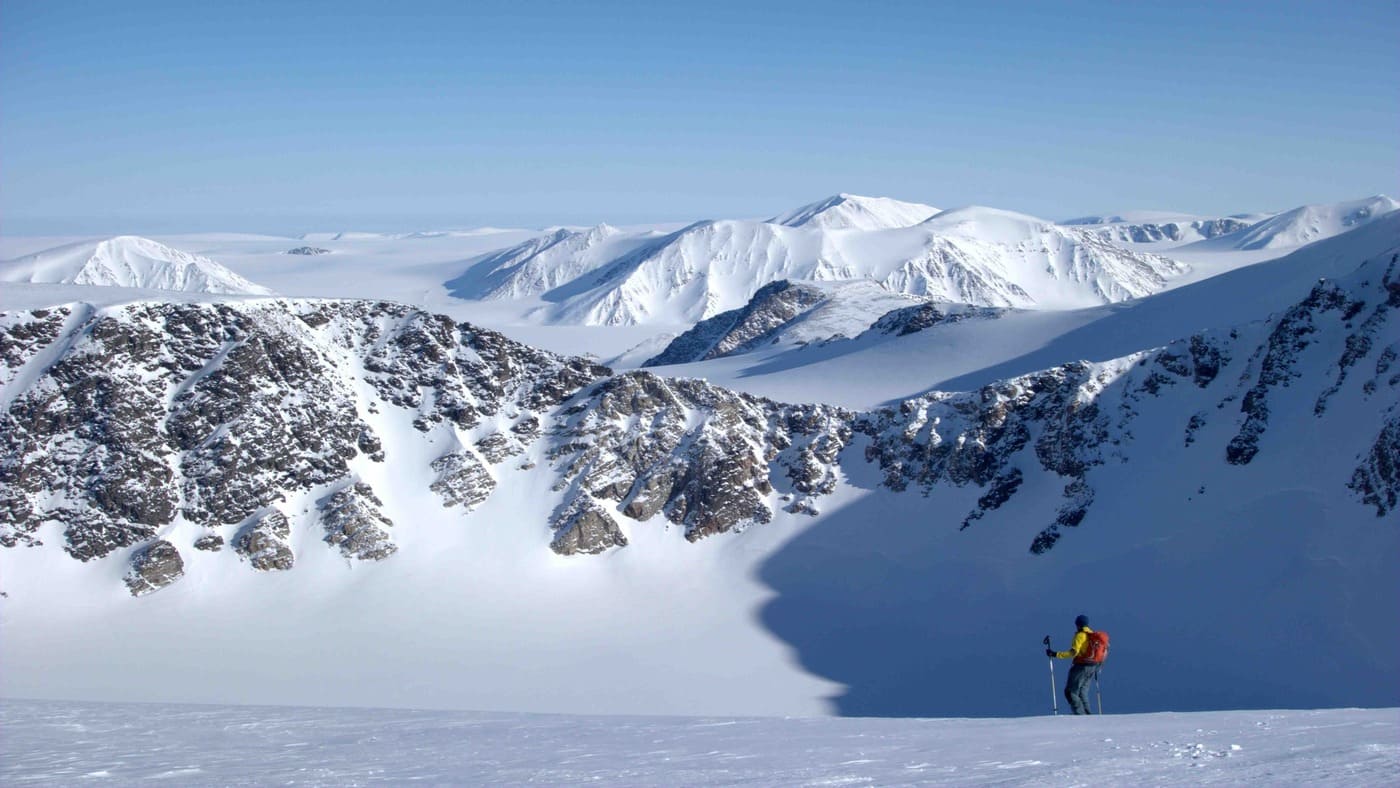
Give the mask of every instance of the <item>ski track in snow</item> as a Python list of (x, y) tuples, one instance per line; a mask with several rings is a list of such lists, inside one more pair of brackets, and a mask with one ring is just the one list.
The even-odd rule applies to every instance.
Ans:
[(1400, 782), (1400, 709), (1224, 712), (1017, 719), (721, 718), (572, 716), (368, 709), (108, 704), (7, 701), (0, 705), (0, 782), (7, 784), (100, 784), (164, 779), (182, 785), (274, 784), (353, 785), (373, 783), (691, 785), (1065, 785), (1149, 783), (1163, 785), (1245, 784), (1378, 785)]

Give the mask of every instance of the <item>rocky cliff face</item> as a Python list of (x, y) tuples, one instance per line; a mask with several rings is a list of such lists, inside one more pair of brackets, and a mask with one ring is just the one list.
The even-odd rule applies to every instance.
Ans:
[[(4, 410), (0, 415), (0, 545), (38, 545), (41, 527), (56, 522), (68, 553), (84, 562), (119, 553), (132, 566), (126, 582), (134, 595), (160, 589), (185, 573), (181, 553), (194, 547), (266, 572), (295, 569), (294, 545), (321, 543), (352, 561), (392, 560), (399, 547), (394, 503), (369, 481), (406, 441), (433, 441), (422, 469), (405, 469), (448, 508), (470, 512), (506, 482), (500, 472), (547, 474), (554, 514), (538, 525), (540, 544), (566, 556), (625, 548), (636, 529), (674, 526), (691, 541), (768, 523), (779, 510), (816, 515), (852, 471), (871, 463), (886, 491), (976, 503), (937, 517), (961, 529), (989, 527), (997, 510), (1018, 497), (1040, 526), (1026, 549), (1043, 554), (1092, 517), (1100, 468), (1150, 459), (1161, 446), (1138, 438), (1141, 431), (1173, 434), (1202, 478), (1268, 455), (1277, 435), (1334, 424), (1360, 451), (1337, 492), (1385, 516), (1400, 500), (1396, 455), (1400, 447), (1400, 258), (1371, 260), (1346, 281), (1321, 282), (1299, 304), (1267, 322), (1190, 336), (1168, 346), (1101, 363), (1079, 361), (962, 393), (934, 392), (864, 414), (818, 404), (783, 404), (688, 380), (637, 372), (613, 376), (606, 369), (528, 348), (489, 331), (395, 304), (346, 301), (267, 301), (206, 305), (141, 303), (98, 311), (69, 307), (0, 316), (0, 363)], [(891, 316), (880, 330), (904, 332), (941, 321), (993, 316), (921, 306)]]
[(1176, 242), (1182, 243), (1219, 237), (1244, 230), (1253, 225), (1247, 221), (1229, 217), (1186, 221), (1150, 222), (1131, 224), (1114, 224), (1092, 230), (1096, 235), (1111, 242), (1140, 244), (1147, 243)]
[[(393, 554), (389, 520), (372, 488), (356, 478), (351, 465), (384, 462), (385, 454), (371, 421), (390, 407), (408, 412), (419, 431), (450, 424), (465, 444), (497, 445), (507, 454), (537, 434), (540, 415), (607, 370), (532, 349), (483, 330), (394, 304), (332, 301), (266, 301), (235, 304), (141, 303), (94, 312), (66, 308), (5, 315), (0, 326), (0, 355), (6, 387), (0, 422), (0, 545), (35, 544), (37, 530), (48, 521), (62, 524), (65, 550), (84, 562), (146, 542), (178, 520), (201, 527), (200, 549), (215, 550), (236, 534), (235, 549), (258, 569), (290, 568), (285, 519), (268, 513), (290, 494), (325, 489), (318, 511), (328, 541), (350, 557), (373, 561)], [(434, 484), (446, 503), (470, 507), (488, 495), (494, 483), (477, 455), (466, 449), (436, 466), (442, 475)]]
[(610, 503), (613, 510), (630, 519), (644, 521), (659, 513), (681, 528), (689, 541), (770, 521), (774, 494), (789, 511), (816, 512), (815, 499), (835, 489), (837, 455), (850, 438), (850, 413), (827, 406), (791, 406), (724, 390), (696, 380), (664, 379), (643, 371), (615, 377), (601, 383), (563, 413), (563, 422), (550, 436), (554, 444), (549, 455), (561, 475), (555, 487), (573, 500), (582, 497)]
[(760, 344), (769, 336), (827, 298), (825, 293), (816, 287), (800, 285), (783, 280), (761, 287), (747, 305), (741, 308), (722, 313), (699, 323), (673, 340), (663, 352), (645, 362), (642, 367), (659, 366), (705, 360), (743, 352)]

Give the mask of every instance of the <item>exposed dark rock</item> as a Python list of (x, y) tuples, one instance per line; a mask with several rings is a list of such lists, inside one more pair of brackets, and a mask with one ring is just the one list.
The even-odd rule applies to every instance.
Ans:
[(645, 367), (694, 362), (741, 353), (759, 346), (798, 317), (824, 301), (828, 296), (819, 288), (780, 280), (761, 287), (744, 307), (722, 313), (701, 322), (674, 339), (661, 353), (641, 365)]
[(443, 498), (444, 506), (460, 506), (469, 511), (484, 502), (496, 486), (496, 482), (478, 459), (469, 452), (461, 451), (443, 455), (432, 462), (430, 467), (439, 474), (429, 487)]
[(313, 256), (327, 254), (331, 253), (331, 250), (317, 247), (307, 246), (302, 246), (287, 250), (286, 254), (295, 255)]
[(1198, 411), (1190, 417), (1185, 432), (1184, 444), (1189, 446), (1195, 442), (1196, 435), (1199, 431), (1207, 422), (1206, 413)]
[(211, 552), (217, 552), (221, 551), (225, 543), (224, 539), (221, 535), (215, 534), (207, 534), (196, 539), (193, 545), (195, 549)]
[(563, 470), (559, 490), (572, 483), (577, 492), (620, 503), (624, 515), (641, 520), (662, 512), (672, 522), (683, 525), (689, 540), (770, 521), (773, 514), (767, 499), (773, 488), (770, 470), (782, 470), (781, 478), (805, 498), (834, 488), (834, 468), (813, 468), (819, 457), (835, 457), (850, 435), (847, 412), (824, 406), (782, 406), (767, 400), (731, 392), (694, 380), (666, 380), (642, 371), (612, 378), (598, 386), (555, 433), (556, 445), (548, 454)]
[(132, 554), (131, 567), (124, 580), (132, 596), (140, 596), (151, 593), (169, 585), (185, 574), (183, 560), (174, 545), (164, 540), (158, 540)]
[(1393, 416), (1385, 424), (1372, 447), (1355, 470), (1348, 486), (1361, 497), (1363, 503), (1374, 506), (1379, 517), (1395, 511), (1400, 500), (1400, 417)]
[(629, 544), (616, 523), (604, 509), (586, 496), (578, 496), (560, 510), (551, 524), (555, 535), (550, 546), (559, 555), (597, 554), (614, 547), (622, 547)]
[(485, 436), (474, 445), (477, 450), (490, 464), (496, 464), (524, 452), (524, 446), (510, 436), (500, 432), (494, 432)]
[(1030, 548), (1032, 553), (1041, 554), (1049, 550), (1062, 536), (1061, 528), (1077, 527), (1082, 523), (1095, 496), (1095, 492), (1082, 477), (1070, 482), (1064, 489), (1065, 502), (1061, 507), (1054, 522), (1035, 537)]
[(289, 316), (243, 314), (227, 310), (213, 329), (223, 334), (223, 352), (205, 374), (175, 396), (165, 427), (179, 450), (184, 487), (184, 517), (207, 526), (234, 525), (282, 498), (282, 490), (305, 489), (343, 479), (361, 446), (375, 450), (377, 443), (336, 374), (334, 361), (317, 350)]
[[(1321, 329), (1319, 324), (1328, 312), (1345, 312), (1351, 304), (1347, 293), (1333, 283), (1322, 281), (1313, 287), (1307, 298), (1287, 311), (1275, 325), (1262, 351), (1255, 383), (1244, 395), (1241, 406), (1245, 419), (1235, 436), (1226, 447), (1226, 462), (1239, 465), (1248, 464), (1259, 452), (1259, 440), (1267, 429), (1270, 418), (1269, 394), (1272, 389), (1285, 385), (1302, 374), (1295, 368), (1302, 353), (1313, 341), (1313, 335)], [(1325, 403), (1325, 394), (1318, 407)]]
[[(1345, 341), (1345, 349), (1336, 366), (1336, 377), (1334, 383), (1318, 397), (1314, 410), (1315, 415), (1321, 415), (1325, 412), (1329, 399), (1339, 391), (1345, 382), (1351, 369), (1370, 354), (1378, 342), (1383, 342), (1386, 336), (1385, 330), (1400, 299), (1395, 296), (1400, 292), (1400, 264), (1393, 257), (1381, 281), (1389, 296), (1386, 300), (1376, 303), (1363, 323), (1349, 334)], [(1376, 361), (1377, 378), (1363, 383), (1363, 390), (1369, 394), (1374, 392), (1379, 382), (1378, 378), (1388, 370), (1396, 355), (1396, 345), (1388, 345), (1382, 352)], [(1367, 305), (1360, 300), (1351, 302), (1343, 318), (1349, 330), (1352, 326), (1350, 322)]]
[(8, 383), (19, 369), (41, 349), (53, 343), (58, 337), (72, 312), (67, 306), (50, 309), (43, 309), (0, 316), (0, 386)]
[(1023, 483), (1023, 475), (1019, 468), (1013, 468), (993, 480), (989, 491), (978, 499), (977, 506), (964, 520), (960, 530), (966, 529), (974, 522), (982, 518), (989, 512), (997, 509), (1011, 498)]
[(540, 435), (541, 429), (540, 421), (538, 417), (531, 415), (523, 418), (518, 422), (511, 426), (510, 430), (517, 435), (526, 440), (532, 440)]
[(62, 340), (65, 348), (37, 380), (18, 392), (0, 418), (0, 545), (35, 544), (34, 531), (47, 520), (64, 523), (67, 552), (84, 561), (146, 541), (178, 514), (210, 529), (241, 523), (291, 493), (349, 480), (354, 458), (385, 459), (381, 441), (360, 413), (352, 376), (365, 369), (364, 379), (385, 398), (364, 404), (370, 414), (395, 403), (413, 409), (426, 430), (445, 422), (466, 426), (507, 406), (515, 422), (502, 449), (513, 455), (539, 436), (541, 415), (608, 370), (579, 359), (567, 359), (515, 343), (501, 336), (401, 305), (359, 301), (262, 301), (212, 304), (140, 303), (106, 309), (77, 320), (69, 308), (0, 315), (0, 384), (40, 351)]
[(238, 554), (249, 561), (256, 570), (265, 571), (288, 570), (294, 566), (294, 554), (289, 543), (290, 535), (290, 525), (286, 517), (280, 511), (272, 510), (255, 519), (234, 540), (234, 549)]
[(67, 523), (64, 533), (65, 539), (65, 551), (75, 558), (84, 561), (103, 557), (118, 549), (138, 544), (155, 536), (157, 530), (154, 526), (118, 520), (99, 510), (85, 507), (73, 509), (56, 510), (51, 513), (54, 518)]
[(1005, 313), (1005, 309), (989, 307), (976, 307), (958, 304), (925, 303), (895, 310), (882, 316), (871, 326), (870, 331), (885, 334), (903, 336), (919, 332), (938, 325), (953, 324), (972, 319), (993, 319)]
[(393, 542), (387, 531), (393, 524), (381, 511), (382, 503), (367, 484), (358, 482), (318, 501), (321, 521), (327, 534), (324, 540), (329, 544), (337, 546), (345, 557), (361, 560), (383, 560), (397, 551), (398, 547)]

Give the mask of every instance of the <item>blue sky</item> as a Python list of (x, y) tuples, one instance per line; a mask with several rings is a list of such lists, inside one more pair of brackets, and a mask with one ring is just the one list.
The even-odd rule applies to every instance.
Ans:
[(1054, 218), (1143, 207), (1213, 214), (1276, 209), (1400, 190), (1400, 2), (1059, 3), (803, 2), (677, 4), (606, 2), (85, 2), (5, 0), (0, 5), (0, 232), (8, 234), (238, 230), (267, 232), (663, 221), (767, 215), (844, 190), (948, 206), (986, 204)]

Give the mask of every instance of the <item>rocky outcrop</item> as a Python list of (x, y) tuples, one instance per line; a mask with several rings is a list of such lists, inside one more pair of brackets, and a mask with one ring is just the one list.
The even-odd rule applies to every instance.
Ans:
[[(26, 386), (7, 395), (8, 406), (0, 415), (0, 545), (38, 544), (34, 532), (47, 520), (64, 524), (65, 550), (84, 561), (147, 541), (179, 515), (214, 535), (296, 494), (353, 480), (352, 463), (385, 461), (385, 450), (369, 419), (384, 408), (409, 407), (423, 430), (445, 425), (466, 431), (488, 417), (503, 425), (507, 453), (518, 452), (541, 435), (541, 415), (608, 370), (579, 359), (567, 359), (515, 343), (498, 334), (394, 304), (358, 301), (258, 301), (213, 304), (137, 303), (76, 315), (66, 308), (0, 315), (0, 374), (8, 382), (28, 366)], [(362, 403), (357, 378), (379, 396)]]
[[(1300, 359), (1329, 321), (1348, 324), (1365, 309), (1366, 302), (1355, 298), (1348, 291), (1334, 283), (1323, 281), (1316, 285), (1305, 299), (1287, 311), (1275, 324), (1267, 341), (1256, 353), (1254, 383), (1244, 395), (1239, 408), (1246, 418), (1226, 448), (1226, 461), (1238, 465), (1248, 464), (1259, 451), (1259, 442), (1271, 420), (1270, 394), (1273, 389), (1288, 386), (1291, 381), (1302, 376), (1299, 366)], [(1361, 333), (1352, 333), (1347, 341), (1347, 349), (1337, 363), (1337, 375), (1334, 386), (1320, 395), (1313, 411), (1320, 415), (1325, 409), (1327, 400), (1342, 384), (1350, 367), (1370, 351), (1373, 335), (1381, 329), (1390, 309), (1383, 301), (1364, 325)]]
[[(365, 480), (383, 478), (374, 465), (406, 441), (434, 447), (424, 478), (395, 473), (392, 501), (400, 499), (403, 484), (428, 486), (448, 506), (470, 512), (521, 471), (550, 475), (552, 512), (539, 539), (561, 555), (587, 555), (626, 546), (631, 528), (676, 526), (691, 541), (770, 522), (780, 512), (817, 514), (845, 476), (872, 462), (882, 487), (960, 502), (933, 519), (964, 529), (1005, 527), (1007, 503), (1030, 522), (1027, 549), (1042, 554), (1093, 522), (1102, 466), (1145, 459), (1163, 447), (1139, 442), (1140, 429), (1224, 473), (1266, 451), (1265, 430), (1314, 418), (1366, 424), (1348, 473), (1354, 500), (1387, 515), (1400, 497), (1395, 458), (1400, 447), (1400, 336), (1393, 318), (1400, 306), (1400, 257), (1386, 254), (1345, 280), (1321, 282), (1297, 305), (1269, 321), (1195, 335), (1162, 347), (1103, 362), (1078, 361), (963, 392), (932, 392), (862, 414), (824, 405), (792, 405), (643, 371), (614, 376), (582, 359), (566, 359), (519, 345), (497, 334), (399, 305), (335, 301), (265, 301), (206, 305), (141, 303), (91, 312), (51, 310), (0, 316), (0, 371), (25, 385), (5, 392), (7, 407), (0, 415), (0, 546), (36, 545), (39, 527), (57, 521), (69, 554), (86, 561), (142, 544), (133, 587), (148, 590), (179, 576), (179, 553), (151, 542), (172, 523), (196, 527), (195, 549), (217, 551), (228, 534), (237, 556), (263, 572), (292, 567), (293, 527), (308, 527), (348, 559), (380, 561), (397, 551), (391, 512)], [(930, 304), (889, 314), (875, 329), (899, 333), (996, 313)], [(276, 509), (315, 497), (316, 515), (291, 521)], [(382, 441), (375, 430), (414, 424)]]
[(985, 307), (976, 307), (959, 304), (926, 303), (892, 311), (881, 317), (871, 326), (870, 332), (903, 336), (919, 332), (938, 325), (952, 324), (972, 319), (993, 319), (1005, 313), (1004, 309)]
[(614, 547), (624, 547), (629, 543), (616, 523), (606, 510), (586, 496), (577, 496), (565, 505), (550, 524), (555, 535), (549, 547), (560, 555), (597, 554)]
[(1395, 511), (1400, 500), (1400, 417), (1392, 417), (1384, 426), (1372, 447), (1355, 470), (1348, 486), (1360, 497), (1363, 503), (1374, 506), (1378, 517)]
[(8, 384), (26, 361), (42, 349), (51, 345), (58, 339), (72, 311), (67, 307), (56, 307), (51, 309), (45, 309), (0, 315), (0, 385)]
[(1227, 217), (1223, 218), (1162, 222), (1149, 222), (1134, 224), (1116, 224), (1094, 229), (1091, 231), (1108, 241), (1133, 244), (1172, 242), (1184, 242), (1215, 238), (1244, 230), (1252, 226), (1248, 221)]
[(131, 567), (124, 580), (132, 596), (141, 596), (151, 593), (167, 586), (179, 579), (184, 573), (184, 563), (177, 549), (169, 541), (158, 540), (132, 554)]
[(361, 453), (361, 445), (376, 446), (370, 426), (361, 417), (333, 358), (320, 351), (289, 315), (248, 314), (220, 306), (214, 314), (195, 312), (179, 315), (181, 329), (201, 338), (217, 359), (218, 365), (177, 390), (164, 429), (180, 454), (185, 519), (211, 527), (240, 523), (257, 511), (283, 499), (286, 490), (302, 490), (336, 481), (349, 473), (349, 462)]
[[(69, 553), (85, 561), (149, 539), (176, 515), (178, 497), (161, 422), (168, 388), (170, 360), (162, 357), (163, 321), (133, 317), (129, 319), (97, 319), (88, 326), (85, 335), (49, 366), (44, 376), (17, 395), (0, 418), (0, 489), (4, 489), (0, 526), (14, 535), (30, 532), (51, 516), (67, 524), (65, 537)], [(42, 495), (47, 503), (43, 508), (33, 504)]]
[(234, 541), (234, 549), (240, 556), (249, 561), (253, 568), (262, 571), (288, 570), (294, 566), (294, 555), (289, 543), (291, 532), (289, 521), (280, 511), (273, 510), (258, 517), (243, 530)]
[(397, 552), (398, 548), (387, 531), (394, 525), (382, 512), (383, 502), (375, 496), (370, 485), (358, 482), (318, 501), (320, 521), (326, 533), (324, 541), (339, 548), (342, 555), (348, 559), (369, 560), (382, 560)]
[(443, 455), (431, 462), (431, 469), (437, 473), (436, 479), (430, 484), (430, 488), (441, 496), (445, 507), (459, 506), (468, 511), (472, 510), (486, 500), (497, 484), (482, 463), (471, 452), (459, 451)]
[(903, 402), (898, 408), (885, 409), (857, 418), (855, 429), (871, 438), (864, 455), (883, 469), (885, 486), (898, 491), (913, 486), (928, 494), (938, 484), (989, 488), (961, 522), (964, 529), (1005, 503), (1021, 486), (1027, 469), (1018, 464), (1033, 460), (1041, 470), (1069, 479), (1065, 491), (1066, 507), (1033, 543), (1032, 550), (1039, 553), (1053, 545), (1061, 528), (1079, 525), (1092, 499), (1082, 494), (1088, 469), (1104, 461), (1104, 444), (1111, 423), (1096, 399), (1125, 372), (1123, 365), (1096, 366), (1081, 362), (983, 387), (980, 391), (963, 394), (936, 394)]
[(330, 254), (331, 250), (318, 247), (308, 246), (300, 246), (288, 250), (284, 253), (291, 255), (314, 256), (326, 254)]
[(781, 280), (762, 287), (744, 307), (722, 313), (699, 323), (673, 340), (663, 352), (646, 361), (642, 366), (646, 367), (685, 363), (721, 357), (744, 352), (764, 343), (771, 335), (826, 299), (826, 293), (815, 287)]
[[(448, 423), (462, 429), (474, 428), (483, 417), (496, 415), (507, 405), (540, 412), (560, 403), (579, 388), (610, 371), (579, 358), (567, 359), (511, 341), (500, 334), (400, 305), (373, 304), (375, 312), (391, 319), (392, 331), (383, 330), (378, 320), (363, 320), (353, 325), (357, 333), (339, 333), (336, 340), (362, 352), (365, 377), (385, 402), (418, 412), (416, 426), (425, 432), (437, 424)], [(317, 323), (328, 318), (314, 314), (308, 317)]]
[(613, 378), (592, 389), (585, 400), (566, 410), (567, 421), (552, 434), (557, 444), (550, 454), (562, 474), (557, 487), (615, 502), (626, 517), (644, 521), (659, 513), (683, 528), (689, 541), (771, 520), (769, 497), (777, 484), (795, 511), (808, 499), (834, 489), (835, 458), (850, 436), (849, 412), (825, 406), (788, 406), (710, 386), (702, 381), (665, 379), (639, 371)]

